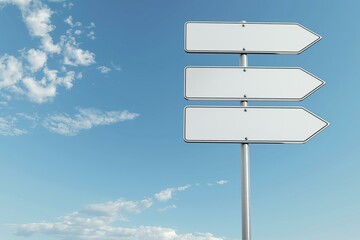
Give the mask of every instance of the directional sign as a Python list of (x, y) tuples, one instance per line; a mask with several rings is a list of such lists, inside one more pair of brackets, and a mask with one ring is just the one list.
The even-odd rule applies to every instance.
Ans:
[(328, 126), (328, 123), (302, 107), (185, 107), (184, 136), (185, 142), (212, 142), (235, 143), (304, 143)]
[(185, 51), (191, 53), (191, 52), (206, 53), (260, 53), (283, 54), (296, 54), (300, 53), (321, 39), (321, 37), (302, 26), (296, 23), (252, 23), (230, 22), (187, 22), (185, 25)]
[(301, 101), (324, 85), (326, 83), (315, 76), (300, 68), (278, 68), (242, 67), (187, 67), (185, 70), (185, 98), (189, 100), (237, 100), (282, 101)]

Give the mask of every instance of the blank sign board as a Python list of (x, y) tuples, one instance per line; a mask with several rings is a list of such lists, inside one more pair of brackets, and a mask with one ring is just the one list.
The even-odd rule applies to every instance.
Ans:
[(325, 82), (313, 75), (300, 68), (278, 68), (242, 67), (187, 67), (185, 70), (185, 98), (189, 100), (243, 100), (276, 101), (298, 101), (302, 100), (325, 84)]
[(185, 25), (185, 51), (190, 53), (194, 52), (203, 53), (260, 53), (283, 54), (297, 54), (303, 51), (321, 39), (321, 37), (302, 26), (296, 23), (252, 23), (230, 22), (187, 22)]
[(184, 117), (184, 140), (187, 142), (205, 142), (242, 143), (304, 143), (328, 126), (328, 123), (302, 107), (207, 107), (186, 107)]

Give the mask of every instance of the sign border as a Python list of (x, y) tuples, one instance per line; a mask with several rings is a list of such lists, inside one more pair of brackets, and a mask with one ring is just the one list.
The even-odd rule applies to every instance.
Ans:
[[(183, 111), (184, 111), (183, 117), (184, 119), (183, 134), (183, 138), (186, 143), (237, 143), (260, 144), (303, 144), (307, 142), (330, 125), (331, 124), (303, 107), (281, 107), (275, 106), (277, 107), (267, 106), (253, 106), (249, 107), (235, 106), (186, 106)], [(325, 126), (320, 129), (303, 141), (289, 141), (281, 140), (277, 141), (255, 140), (235, 140), (237, 141), (232, 140), (226, 141), (228, 140), (205, 140), (207, 141), (199, 140), (190, 140), (186, 139), (186, 110), (189, 108), (226, 108), (249, 109), (254, 109), (259, 108), (264, 109), (302, 109), (317, 118), (325, 123)]]
[[(186, 66), (184, 69), (184, 98), (187, 100), (226, 100), (231, 101), (229, 100), (252, 101), (302, 101), (310, 95), (314, 93), (314, 92), (318, 90), (326, 84), (326, 82), (321, 79), (313, 74), (307, 71), (300, 67), (248, 67), (228, 66)], [(319, 85), (311, 91), (309, 92), (301, 98), (295, 98), (297, 97), (291, 98), (255, 98), (241, 97), (237, 98), (217, 97), (188, 97), (186, 94), (186, 70), (189, 68), (212, 68), (235, 69), (269, 69), (273, 70), (280, 69), (278, 70), (285, 69), (297, 69), (302, 71), (308, 74), (320, 82), (320, 85)]]
[[(210, 53), (231, 54), (299, 54), (303, 52), (315, 44), (323, 38), (318, 34), (298, 23), (292, 22), (233, 22), (211, 21), (187, 21), (184, 25), (184, 48), (185, 52), (190, 53), (205, 53), (212, 54)], [(187, 49), (187, 25), (190, 23), (201, 23), (224, 24), (246, 24), (244, 25), (253, 24), (276, 25), (297, 25), (315, 35), (318, 37), (317, 39), (302, 49), (298, 51), (275, 51), (277, 52), (271, 51), (250, 51), (244, 50), (246, 51), (218, 50), (191, 50)]]

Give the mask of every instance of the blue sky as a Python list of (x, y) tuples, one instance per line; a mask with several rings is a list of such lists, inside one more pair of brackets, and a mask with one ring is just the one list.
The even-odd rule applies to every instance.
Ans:
[(284, 240), (357, 239), (359, 235), (360, 209), (359, 175), (360, 167), (358, 144), (360, 114), (358, 105), (359, 73), (358, 63), (360, 31), (358, 27), (360, 2), (352, 0), (323, 2), (306, 0), (302, 1), (276, 0), (272, 1), (214, 0), (181, 1), (111, 0), (104, 1), (18, 0), (0, 0), (0, 240), (80, 240), (84, 239), (105, 240), (241, 240), (240, 198), (240, 146), (236, 144), (186, 144), (183, 140), (183, 108), (188, 105), (239, 105), (238, 102), (186, 101), (183, 97), (183, 71), (185, 66), (239, 66), (239, 56), (235, 54), (185, 54), (183, 47), (185, 21), (199, 21), (297, 22), (324, 37), (321, 41), (299, 55), (249, 55), (249, 66), (301, 67), (324, 80), (327, 84), (302, 102), (256, 102), (249, 105), (303, 106), (331, 123), (330, 127), (304, 145), (251, 145), (251, 202), (253, 239)]

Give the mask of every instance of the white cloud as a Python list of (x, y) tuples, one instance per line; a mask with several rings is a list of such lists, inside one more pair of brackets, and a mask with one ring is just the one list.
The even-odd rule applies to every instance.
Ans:
[[(75, 135), (84, 129), (89, 129), (97, 126), (114, 124), (122, 121), (134, 119), (139, 114), (131, 113), (127, 111), (112, 111), (106, 112), (94, 109), (78, 109), (79, 113), (72, 117), (70, 117), (66, 114), (56, 114), (45, 117), (35, 113), (28, 114), (24, 112), (17, 113), (12, 116), (0, 116), (0, 135), (7, 136), (17, 136), (29, 133), (28, 129), (33, 129), (36, 127), (43, 127), (52, 132), (64, 135)], [(135, 204), (131, 202), (110, 202), (100, 205), (91, 205), (85, 210), (90, 211), (104, 211), (108, 208), (110, 210), (115, 207), (125, 209), (129, 212), (137, 212), (141, 210), (141, 206), (147, 208), (152, 205), (152, 199), (147, 199)], [(33, 96), (38, 102), (52, 95), (55, 88), (48, 87), (44, 87), (33, 81), (32, 79), (28, 79), (29, 87), (32, 87)], [(7, 106), (7, 102), (0, 101), (0, 106)], [(20, 128), (17, 126), (19, 122), (24, 127)]]
[(0, 56), (0, 89), (8, 87), (13, 88), (14, 88), (17, 83), (22, 79), (23, 75), (23, 70), (22, 63), (16, 58), (12, 56), (6, 55), (2, 56)]
[(46, 53), (40, 50), (30, 49), (27, 54), (26, 57), (27, 61), (29, 65), (29, 69), (33, 72), (36, 72), (44, 67), (47, 61), (47, 57)]
[(89, 24), (90, 25), (86, 27), (90, 29), (91, 28), (95, 28), (96, 26), (94, 22), (92, 22)]
[(51, 53), (60, 53), (61, 51), (61, 47), (58, 45), (53, 43), (53, 39), (49, 36), (46, 36), (41, 39), (42, 46), (41, 46), (46, 52)]
[(48, 85), (42, 85), (41, 83), (30, 77), (23, 78), (23, 82), (28, 91), (28, 97), (35, 102), (40, 103), (42, 103), (48, 101), (48, 100), (53, 98), (56, 94), (56, 88), (54, 84)]
[(40, 1), (32, 1), (35, 3), (32, 5), (28, 4), (26, 8), (20, 8), (22, 12), (25, 24), (28, 28), (30, 35), (35, 37), (39, 37), (41, 40), (43, 50), (50, 53), (60, 53), (60, 47), (52, 42), (53, 40), (50, 35), (50, 32), (56, 28), (51, 23), (51, 17), (53, 13), (50, 8), (49, 8)]
[(70, 2), (69, 3), (65, 2), (64, 2), (62, 6), (65, 8), (70, 9), (72, 9), (74, 6), (74, 4)]
[[(68, 17), (63, 21), (71, 27), (69, 31), (68, 29), (68, 33), (70, 33), (71, 32), (73, 28), (80, 27), (82, 26), (82, 23), (77, 21), (77, 22), (74, 23), (73, 17), (71, 16)], [(77, 31), (80, 31), (79, 28)], [(76, 34), (76, 30), (75, 33)]]
[(121, 71), (122, 70), (121, 66), (117, 65), (115, 65), (112, 61), (111, 63), (112, 67), (117, 71)]
[[(23, 20), (28, 29), (30, 36), (40, 39), (38, 48), (25, 49), (20, 51), (22, 54), (19, 58), (8, 55), (0, 55), (0, 88), (9, 94), (13, 94), (25, 96), (30, 100), (37, 103), (42, 103), (50, 101), (57, 95), (58, 89), (61, 85), (67, 89), (72, 88), (74, 79), (78, 79), (82, 78), (81, 72), (69, 71), (65, 70), (61, 77), (56, 69), (51, 70), (47, 68), (47, 64), (48, 60), (58, 57), (62, 57), (64, 64), (74, 67), (81, 66), (88, 66), (95, 63), (95, 54), (87, 50), (80, 48), (75, 38), (83, 31), (79, 29), (72, 31), (68, 31), (67, 34), (61, 35), (59, 43), (55, 43), (50, 34), (56, 28), (51, 22), (51, 18), (54, 13), (42, 0), (0, 0), (0, 5), (12, 4), (18, 6), (21, 11)], [(72, 28), (83, 26), (80, 22), (74, 22), (71, 16), (64, 21)], [(56, 67), (60, 70), (64, 68), (64, 65)]]
[(151, 199), (146, 198), (140, 201), (129, 201), (121, 199), (104, 203), (88, 205), (83, 209), (61, 217), (58, 222), (44, 222), (15, 225), (9, 225), (15, 229), (16, 235), (28, 237), (37, 234), (41, 234), (63, 240), (69, 239), (76, 240), (105, 240), (193, 240), (223, 240), (224, 238), (215, 237), (212, 233), (191, 233), (179, 234), (175, 229), (156, 226), (143, 226), (125, 227), (119, 226), (118, 222), (126, 219), (124, 214), (129, 214), (140, 213), (151, 207), (153, 203)]
[(58, 77), (58, 71), (56, 70), (51, 70), (47, 68), (45, 68), (44, 71), (44, 77), (42, 81), (47, 81), (51, 83), (48, 85), (61, 85), (67, 88), (68, 89), (72, 88), (73, 84), (73, 81), (75, 77), (75, 72), (73, 71), (69, 71), (64, 74), (66, 75), (62, 77)]
[(27, 133), (27, 131), (22, 129), (17, 128), (16, 125), (17, 119), (14, 117), (0, 117), (0, 135), (5, 136), (16, 136), (23, 135)]
[(90, 31), (87, 35), (90, 39), (95, 40), (96, 39), (95, 34), (95, 32), (94, 31)]
[(26, 9), (29, 5), (32, 0), (0, 0), (0, 4), (13, 4), (17, 6), (22, 10)]
[(111, 219), (116, 218), (117, 220), (120, 216), (120, 219), (125, 219), (125, 218), (122, 214), (126, 212), (131, 213), (139, 213), (146, 209), (150, 208), (151, 207), (153, 203), (152, 199), (148, 198), (140, 201), (127, 201), (123, 199), (119, 199), (115, 201), (110, 201), (105, 203), (97, 204), (92, 204), (88, 206), (83, 210), (82, 209), (81, 214), (84, 214), (88, 216), (104, 217), (108, 217)]
[(216, 182), (216, 183), (220, 185), (224, 185), (224, 184), (228, 183), (228, 180), (220, 180)]
[(32, 115), (24, 113), (17, 113), (16, 115), (21, 117), (27, 120), (35, 122), (39, 120), (40, 119), (38, 115), (36, 114), (32, 114)]
[(178, 191), (183, 191), (187, 190), (190, 186), (191, 185), (187, 185), (179, 187), (175, 190)]
[(83, 66), (87, 66), (92, 64), (95, 63), (95, 54), (87, 50), (80, 49), (74, 38), (71, 38), (71, 40), (65, 43), (63, 53), (64, 51), (64, 64), (74, 66), (82, 65)]
[(75, 77), (75, 72), (71, 71), (66, 72), (63, 77), (58, 77), (58, 70), (51, 70), (45, 67), (43, 71), (44, 77), (39, 81), (35, 80), (35, 78), (31, 77), (26, 77), (22, 79), (24, 85), (27, 90), (26, 93), (29, 98), (34, 102), (39, 103), (43, 103), (48, 101), (52, 99), (56, 96), (57, 92), (57, 86), (63, 86), (68, 89), (72, 88)]
[(22, 10), (23, 17), (24, 21), (28, 28), (30, 35), (35, 37), (39, 37), (41, 40), (43, 50), (50, 53), (59, 53), (61, 50), (59, 45), (53, 43), (53, 40), (50, 34), (55, 28), (51, 23), (51, 18), (53, 11), (45, 5), (40, 0), (35, 0), (32, 5), (30, 5), (26, 8)]
[(168, 188), (160, 192), (155, 194), (155, 198), (159, 201), (160, 201), (164, 202), (169, 200), (172, 199), (173, 196), (175, 192), (182, 191), (184, 191), (190, 187), (192, 186), (190, 185), (185, 185), (187, 186), (183, 186), (175, 188)]
[(48, 34), (52, 31), (53, 31), (54, 27), (51, 23), (50, 19), (52, 14), (52, 11), (47, 7), (43, 6), (43, 7), (32, 10), (27, 13), (26, 12), (25, 20), (24, 18), (26, 25), (27, 25), (31, 35), (33, 36), (42, 37), (48, 36)]
[(82, 79), (83, 77), (83, 76), (82, 72), (80, 72), (76, 75), (76, 79)]
[(89, 224), (89, 222), (80, 221), (87, 224), (79, 225), (78, 223), (72, 224), (65, 222), (47, 223), (46, 222), (40, 223), (33, 223), (20, 225), (16, 227), (16, 235), (25, 236), (30, 236), (34, 234), (41, 234), (55, 237), (64, 240), (68, 239), (79, 240), (105, 240), (103, 239), (112, 240), (224, 240), (224, 238), (216, 237), (210, 233), (194, 233), (178, 234), (174, 229), (155, 226), (124, 227), (116, 227), (108, 226), (99, 221), (95, 223), (90, 223), (92, 226), (85, 226)]
[(160, 201), (167, 201), (171, 199), (172, 199), (172, 195), (175, 190), (176, 189), (171, 188), (167, 188), (169, 189), (166, 189), (160, 192), (155, 194), (156, 199)]
[(54, 114), (46, 118), (43, 124), (43, 126), (52, 132), (57, 133), (62, 135), (71, 136), (77, 135), (81, 130), (88, 129), (98, 126), (108, 125), (113, 124), (127, 120), (132, 120), (140, 115), (136, 113), (131, 113), (127, 111), (110, 111), (106, 112), (95, 109), (82, 109), (78, 109), (79, 113), (73, 116), (69, 116), (68, 114)]
[(174, 204), (167, 206), (163, 208), (158, 209), (159, 212), (163, 212), (167, 211), (171, 209), (175, 209), (178, 207)]
[(1, 107), (8, 106), (8, 102), (4, 101), (0, 101), (0, 105)]
[(7, 102), (11, 100), (12, 98), (9, 94), (3, 93), (5, 92), (0, 91), (0, 98), (5, 101)]
[(79, 27), (83, 26), (82, 25), (82, 23), (80, 22), (75, 22), (74, 26)]
[(98, 204), (91, 204), (80, 210), (64, 216), (62, 217), (60, 222), (52, 223), (34, 223), (17, 226), (17, 234), (20, 235), (28, 236), (35, 233), (41, 233), (50, 235), (60, 233), (65, 236), (72, 237), (81, 239), (83, 237), (89, 237), (91, 236), (100, 230), (105, 227), (110, 227), (110, 224), (118, 220), (122, 221), (125, 220), (125, 214), (130, 213), (139, 213), (151, 207), (152, 203), (152, 199), (144, 199), (140, 201), (129, 201), (122, 199)]
[(104, 66), (100, 66), (97, 68), (101, 73), (105, 74), (110, 72), (112, 70), (108, 67)]
[(72, 16), (70, 16), (63, 21), (72, 27), (73, 26), (73, 24), (74, 26)]
[[(29, 128), (33, 129), (38, 126), (40, 119), (39, 115), (36, 113), (31, 114), (23, 113), (17, 113), (16, 116), (20, 118), (22, 121), (23, 122), (27, 122), (27, 128)], [(29, 124), (30, 122), (30, 126)]]

